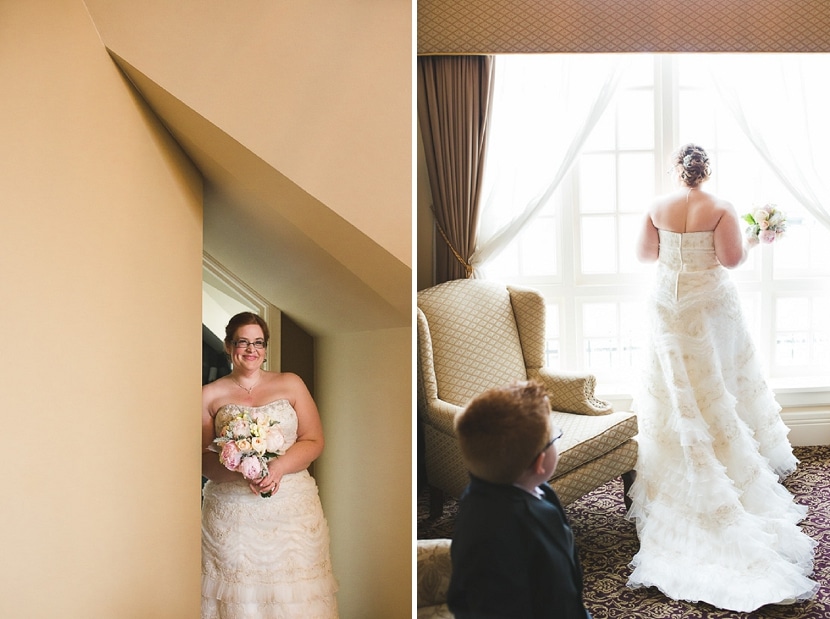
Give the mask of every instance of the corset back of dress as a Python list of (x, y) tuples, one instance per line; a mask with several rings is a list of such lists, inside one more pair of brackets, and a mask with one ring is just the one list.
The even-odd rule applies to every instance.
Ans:
[(660, 243), (659, 258), (661, 265), (677, 271), (696, 271), (709, 270), (721, 266), (714, 252), (714, 231), (677, 233), (663, 230), (658, 230)]
[(659, 247), (657, 288), (654, 293), (663, 299), (670, 297), (677, 300), (698, 290), (704, 290), (710, 286), (712, 278), (719, 279), (724, 277), (724, 272), (715, 254), (714, 245), (714, 232), (708, 231), (679, 233), (658, 229), (660, 243)]

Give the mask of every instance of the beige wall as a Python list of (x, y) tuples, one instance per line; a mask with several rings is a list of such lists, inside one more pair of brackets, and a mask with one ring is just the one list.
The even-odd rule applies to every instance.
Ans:
[(328, 443), (314, 470), (332, 535), (332, 561), (341, 586), (338, 598), (343, 619), (392, 619), (411, 616), (411, 277), (411, 4), (405, 0), (346, 0), (338, 3), (255, 0), (245, 3), (151, 0), (86, 0), (102, 39), (205, 176), (204, 248), (233, 274), (315, 337), (315, 391)]
[(127, 84), (107, 54), (81, 0), (54, 0), (29, 2), (0, 2), (0, 218), (0, 282), (3, 288), (0, 321), (4, 326), (5, 352), (0, 359), (3, 441), (0, 458), (4, 481), (0, 531), (1, 616), (35, 618), (146, 617), (180, 619), (198, 616), (199, 590), (199, 462), (192, 454), (198, 447), (198, 420), (187, 411), (199, 410), (199, 386), (201, 278), (201, 179)]
[(315, 469), (320, 485), (321, 499), (331, 527), (333, 565), (341, 588), (338, 596), (342, 619), (394, 619), (410, 617), (413, 604), (411, 594), (412, 498), (411, 329), (402, 328), (322, 337), (317, 343), (318, 380), (319, 403), (327, 440), (325, 456)]

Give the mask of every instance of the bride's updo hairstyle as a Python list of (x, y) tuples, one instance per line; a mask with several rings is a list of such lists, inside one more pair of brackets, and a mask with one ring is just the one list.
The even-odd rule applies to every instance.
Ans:
[(680, 179), (687, 187), (696, 187), (710, 178), (711, 172), (708, 155), (702, 146), (690, 143), (679, 148), (673, 156), (673, 163)]
[(268, 343), (270, 336), (267, 324), (261, 317), (251, 312), (242, 312), (232, 317), (226, 327), (225, 343), (230, 346), (235, 339), (237, 330), (242, 326), (251, 325), (259, 325), (262, 329), (265, 342)]

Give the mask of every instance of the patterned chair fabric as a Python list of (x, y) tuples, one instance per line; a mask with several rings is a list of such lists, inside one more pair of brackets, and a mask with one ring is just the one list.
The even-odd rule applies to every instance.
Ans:
[(565, 505), (611, 479), (633, 470), (637, 454), (636, 442), (637, 422), (633, 412), (614, 412), (610, 404), (594, 397), (595, 379), (591, 374), (552, 372), (544, 367), (545, 331), (545, 307), (541, 295), (537, 291), (480, 280), (454, 280), (419, 292), (417, 304), (418, 354), (418, 416), (424, 432), (426, 474), (430, 487), (454, 497), (460, 496), (468, 481), (454, 429), (454, 418), (471, 399), (486, 389), (506, 385), (517, 380), (535, 379), (546, 386), (556, 421), (565, 432), (560, 443), (560, 461), (551, 483)]
[(417, 540), (417, 619), (452, 619), (453, 615), (449, 610), (447, 604), (447, 596), (452, 569), (450, 552), (451, 540), (447, 539)]

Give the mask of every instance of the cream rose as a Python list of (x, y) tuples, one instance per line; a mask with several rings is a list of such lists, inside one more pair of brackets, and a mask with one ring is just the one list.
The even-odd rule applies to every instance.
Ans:
[(260, 436), (255, 436), (250, 441), (252, 449), (260, 455), (264, 454), (266, 450), (266, 442), (264, 438)]
[(229, 424), (232, 435), (236, 438), (243, 437), (247, 437), (251, 435), (250, 423), (247, 419), (241, 418), (235, 418)]

